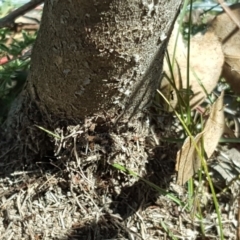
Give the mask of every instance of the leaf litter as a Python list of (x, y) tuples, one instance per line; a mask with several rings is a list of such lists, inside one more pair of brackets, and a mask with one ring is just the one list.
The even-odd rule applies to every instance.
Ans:
[[(197, 136), (192, 138), (189, 135), (183, 144), (182, 148), (178, 151), (176, 161), (176, 170), (178, 173), (177, 183), (181, 185), (185, 184), (199, 169), (201, 165), (201, 160), (198, 155), (197, 148), (199, 149), (200, 153), (204, 151), (209, 160), (216, 148), (221, 137), (223, 133), (224, 127), (224, 113), (223, 98), (224, 94), (222, 93), (215, 103), (212, 105), (210, 115), (201, 133), (197, 134)], [(201, 149), (201, 141), (203, 141), (204, 150)]]
[[(240, 30), (234, 21), (231, 20), (229, 14), (225, 12), (223, 12), (216, 17), (209, 26), (209, 30), (214, 32), (218, 37), (221, 42), (225, 60), (224, 66), (222, 74), (225, 79), (230, 85), (233, 91), (238, 94), (240, 93)], [(230, 14), (239, 21), (240, 9), (240, 3), (233, 5), (230, 9), (231, 13)]]
[[(209, 167), (220, 196), (224, 193), (229, 197), (229, 204), (225, 203), (231, 211), (232, 217), (236, 212), (237, 204), (236, 200), (239, 195), (239, 186), (240, 180), (239, 167), (239, 139), (235, 138), (239, 136), (238, 132), (239, 126), (239, 110), (233, 110), (231, 105), (225, 105), (229, 95), (225, 98), (221, 91), (220, 96), (211, 108), (211, 113), (204, 125), (204, 130), (191, 139), (188, 135), (183, 145), (177, 154), (175, 168), (178, 173), (177, 180), (177, 184), (184, 185), (200, 168), (201, 162), (197, 155), (196, 146), (201, 149), (202, 141)], [(207, 31), (203, 34), (199, 34), (191, 38), (190, 61), (190, 81), (191, 97), (190, 104), (193, 109), (197, 109), (200, 104), (205, 101), (207, 95), (216, 90), (220, 76), (224, 77), (226, 81), (231, 87), (233, 93), (240, 94), (240, 59), (239, 50), (240, 31), (236, 24), (232, 22), (227, 13), (222, 13), (213, 20), (209, 25)], [(162, 82), (161, 89), (174, 108), (178, 109), (179, 103), (179, 96), (176, 92), (177, 90), (182, 98), (182, 90), (186, 88), (186, 48), (181, 36), (177, 43), (176, 55), (173, 62), (175, 66), (173, 69), (169, 69), (169, 64), (165, 57), (164, 63), (165, 77)], [(172, 38), (176, 38), (177, 32), (174, 28), (168, 48), (170, 61), (173, 57), (174, 43)], [(227, 143), (219, 145), (220, 136), (229, 137), (236, 140), (235, 144), (229, 144)], [(240, 13), (240, 4), (237, 4), (230, 8), (237, 17)], [(209, 48), (210, 47), (211, 56), (209, 64), (210, 67), (204, 66)], [(234, 118), (234, 131), (225, 120), (225, 118)], [(229, 234), (225, 239), (240, 239), (240, 233), (238, 233), (238, 238), (236, 234)], [(240, 225), (233, 216), (231, 219), (236, 230)], [(204, 71), (210, 75), (213, 71), (215, 76), (208, 78), (200, 71)], [(201, 50), (204, 56), (205, 48), (205, 43), (210, 45), (206, 49), (206, 53), (205, 58), (201, 58)], [(222, 205), (224, 200), (220, 197), (219, 200)], [(235, 207), (231, 206), (231, 202), (235, 202)], [(210, 61), (214, 61), (215, 65), (211, 65)], [(222, 213), (223, 220), (225, 218), (224, 211)], [(217, 51), (215, 56), (213, 49)], [(168, 105), (167, 110), (171, 109)]]
[[(210, 94), (216, 86), (220, 76), (224, 59), (221, 44), (214, 32), (208, 31), (205, 33), (199, 33), (191, 38), (190, 51), (190, 60), (189, 87), (191, 90), (190, 107), (195, 108), (205, 100), (208, 94)], [(170, 69), (169, 64), (165, 58), (164, 64), (165, 78), (162, 79), (161, 88), (162, 92), (168, 96), (169, 96), (170, 91), (173, 97), (170, 101), (171, 105), (175, 108), (179, 105), (179, 100), (177, 97), (176, 90), (182, 92), (180, 91), (187, 88), (187, 48), (181, 35), (177, 37), (179, 27), (176, 23), (168, 45), (168, 51), (170, 60), (173, 59), (173, 69)], [(177, 47), (174, 55), (174, 50), (176, 39), (177, 39)]]

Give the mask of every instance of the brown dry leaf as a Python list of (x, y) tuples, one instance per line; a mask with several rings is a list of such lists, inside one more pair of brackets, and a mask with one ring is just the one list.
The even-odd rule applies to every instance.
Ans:
[[(181, 149), (178, 151), (176, 160), (176, 164), (175, 168), (178, 173), (177, 180), (177, 184), (182, 185), (183, 185), (197, 172), (201, 165), (201, 161), (200, 160), (197, 156), (197, 154), (195, 146), (192, 141), (190, 137), (188, 137), (185, 141)], [(199, 142), (203, 135), (203, 132), (197, 135), (194, 139), (195, 142), (197, 146), (199, 146)]]
[[(204, 89), (200, 86), (199, 81), (201, 82), (205, 89), (208, 94), (215, 88), (221, 73), (224, 60), (222, 49), (219, 41), (217, 36), (213, 32), (209, 31), (204, 34), (198, 34), (191, 38), (190, 61), (190, 86), (192, 95), (190, 102), (191, 107), (193, 108), (200, 104), (204, 100), (206, 96)], [(175, 57), (175, 65), (173, 71), (174, 79), (176, 87), (182, 95), (186, 94), (187, 84), (187, 49), (183, 41), (181, 35), (178, 39), (176, 52)], [(172, 88), (169, 84), (168, 79), (165, 77), (162, 82), (161, 90), (165, 96), (169, 99), (171, 104), (176, 108), (178, 101)], [(179, 26), (176, 23), (173, 32), (169, 42), (168, 49), (169, 54), (171, 60), (173, 56), (174, 47), (178, 29)], [(165, 58), (164, 65), (164, 70), (167, 76), (171, 79), (171, 75), (168, 64)]]
[(207, 157), (210, 158), (213, 153), (214, 152), (223, 133), (225, 125), (224, 114), (224, 110), (223, 101), (224, 93), (222, 92), (218, 99), (216, 101), (212, 106), (210, 115), (205, 125), (204, 130), (203, 138), (204, 140), (204, 147)]
[(227, 82), (228, 82), (231, 88), (236, 94), (240, 94), (240, 75), (238, 71), (233, 70), (231, 66), (230, 66), (225, 62), (224, 66), (223, 67), (222, 75), (226, 81)]
[(226, 122), (225, 122), (223, 135), (225, 135), (229, 138), (237, 138), (238, 133), (236, 131), (236, 133), (232, 130), (234, 129), (232, 129), (228, 126)]
[[(210, 31), (214, 31), (221, 41), (224, 54), (225, 58), (225, 62), (222, 75), (230, 85), (233, 91), (239, 94), (240, 92), (240, 30), (236, 25), (230, 18), (228, 14), (224, 12), (224, 13), (218, 15), (213, 21), (209, 29)], [(240, 3), (230, 6), (231, 14), (236, 16), (235, 17), (240, 20)]]
[[(202, 137), (204, 141), (204, 149), (208, 158), (210, 158), (217, 146), (220, 138), (223, 132), (225, 123), (224, 120), (224, 115), (223, 98), (224, 94), (222, 93), (215, 103), (213, 104), (209, 118), (206, 123), (203, 132), (199, 133), (194, 139), (196, 144), (200, 149), (201, 145), (199, 141)], [(198, 156), (195, 146), (189, 136), (185, 141), (181, 149), (180, 149), (177, 154), (175, 170), (178, 171), (177, 184), (182, 185), (186, 183), (198, 170), (200, 168), (201, 162)]]

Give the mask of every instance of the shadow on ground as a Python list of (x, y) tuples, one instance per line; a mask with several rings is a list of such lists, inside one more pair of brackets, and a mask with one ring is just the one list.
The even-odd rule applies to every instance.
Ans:
[[(112, 188), (107, 190), (112, 193), (112, 201), (109, 207), (104, 210), (104, 212), (99, 219), (84, 226), (75, 226), (70, 232), (67, 239), (71, 240), (76, 239), (90, 240), (111, 239), (142, 239), (138, 231), (134, 231), (134, 226), (137, 230), (137, 222), (131, 224), (128, 222), (134, 222), (133, 216), (135, 216), (138, 211), (140, 213), (149, 207), (153, 207), (160, 204), (157, 200), (161, 194), (142, 181), (140, 179), (131, 186), (122, 187), (120, 194), (117, 194)], [(174, 166), (175, 164), (172, 157), (175, 151), (169, 152), (168, 157), (163, 158), (160, 160), (161, 156), (166, 153), (162, 146), (158, 146), (153, 150), (154, 154), (147, 160), (146, 169), (147, 173), (145, 179), (164, 189), (169, 189), (169, 184), (174, 173)], [(122, 175), (119, 171), (113, 170), (117, 172), (115, 176)], [(166, 149), (171, 149), (169, 145)]]

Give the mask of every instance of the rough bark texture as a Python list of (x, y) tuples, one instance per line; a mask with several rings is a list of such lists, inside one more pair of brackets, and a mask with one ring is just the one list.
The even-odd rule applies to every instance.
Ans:
[(60, 117), (83, 118), (89, 115), (107, 113), (112, 116), (123, 114), (127, 117), (144, 108), (154, 94), (158, 86), (161, 74), (161, 66), (167, 38), (179, 8), (180, 0), (167, 1), (163, 0), (152, 1), (142, 0), (127, 1), (123, 0), (112, 0), (98, 1), (94, 0), (80, 1), (55, 1), (46, 1), (45, 5), (42, 23), (37, 41), (33, 52), (31, 73), (29, 80), (29, 87), (33, 100), (37, 96), (49, 113)]

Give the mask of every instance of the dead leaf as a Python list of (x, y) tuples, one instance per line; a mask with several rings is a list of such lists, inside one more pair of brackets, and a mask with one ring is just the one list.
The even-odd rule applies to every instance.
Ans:
[(225, 62), (225, 63), (223, 67), (222, 75), (226, 81), (230, 86), (233, 91), (237, 94), (240, 94), (240, 76), (239, 72), (232, 69), (232, 67)]
[(236, 170), (238, 170), (240, 174), (240, 153), (237, 149), (233, 148), (232, 149), (228, 149), (226, 152), (226, 153), (232, 161), (236, 168)]
[[(219, 174), (218, 178), (221, 179), (221, 178), (227, 181), (228, 182), (230, 182), (240, 174), (240, 153), (237, 149), (233, 148), (229, 149), (229, 146), (222, 146), (220, 153), (223, 152), (224, 154), (225, 155), (219, 154), (217, 157), (218, 161), (216, 162), (211, 162), (210, 166), (213, 169)], [(217, 176), (215, 173), (213, 174)]]
[(204, 141), (204, 148), (207, 156), (209, 159), (215, 150), (222, 135), (224, 131), (225, 124), (224, 115), (224, 110), (223, 101), (224, 93), (222, 92), (218, 99), (216, 101), (212, 106), (210, 115), (206, 123), (203, 131), (204, 131), (203, 137)]
[(190, 137), (186, 139), (181, 149), (178, 151), (176, 159), (176, 164), (175, 168), (177, 172), (178, 170), (177, 184), (182, 185), (184, 184), (197, 172), (201, 165), (201, 161), (198, 155), (196, 149), (197, 145), (201, 151), (200, 139), (203, 137), (204, 149), (208, 158), (210, 158), (217, 146), (220, 138), (223, 132), (225, 124), (224, 119), (224, 113), (223, 98), (224, 94), (222, 93), (220, 96), (212, 106), (210, 115), (205, 125), (203, 132), (199, 133), (194, 139), (195, 145), (193, 143)]
[[(233, 21), (232, 21), (227, 13), (223, 12), (223, 13), (218, 15), (212, 22), (209, 28), (210, 31), (214, 31), (219, 38), (222, 44), (222, 48), (224, 53), (225, 58), (225, 62), (222, 74), (231, 87), (233, 91), (239, 94), (240, 92), (240, 35), (240, 30)], [(240, 3), (230, 6), (231, 13), (235, 18), (239, 19), (240, 13)]]
[[(201, 162), (197, 155), (196, 149), (194, 144), (190, 137), (188, 137), (185, 141), (181, 149), (178, 151), (176, 160), (176, 164), (175, 168), (178, 173), (177, 180), (177, 184), (182, 185), (183, 185), (197, 172), (201, 165)], [(199, 142), (202, 136), (203, 136), (203, 132), (197, 135), (194, 139), (196, 145), (199, 146)]]
[(235, 134), (234, 131), (228, 126), (227, 125), (225, 121), (224, 126), (224, 130), (223, 135), (226, 135), (228, 139), (229, 138), (233, 138), (231, 139), (237, 138), (237, 131)]
[[(211, 93), (215, 87), (217, 83), (221, 73), (224, 60), (223, 54), (220, 42), (214, 32), (209, 31), (204, 34), (198, 34), (191, 38), (190, 59), (190, 92), (191, 92), (190, 105), (193, 108), (197, 106), (206, 98), (206, 94), (203, 88), (199, 82), (203, 85), (207, 93)], [(178, 39), (176, 52), (175, 57), (175, 65), (173, 71), (174, 81), (177, 89), (182, 96), (189, 93), (185, 93), (187, 86), (187, 49), (185, 45), (181, 36)], [(166, 58), (165, 57), (164, 66), (164, 70), (167, 76), (162, 82), (161, 89), (163, 93), (170, 101), (174, 108), (177, 106), (179, 99), (176, 99), (176, 93), (174, 93), (175, 90), (169, 84), (168, 78), (172, 79), (172, 78)], [(178, 29), (179, 26), (176, 23), (173, 32), (169, 42), (168, 49), (170, 59), (174, 58), (173, 57), (174, 48)], [(168, 97), (172, 95), (172, 99)]]

